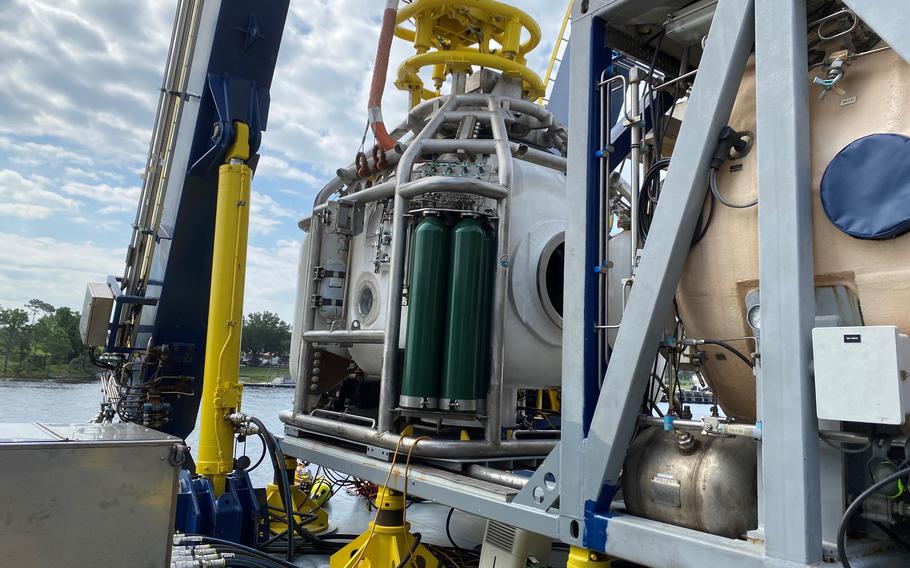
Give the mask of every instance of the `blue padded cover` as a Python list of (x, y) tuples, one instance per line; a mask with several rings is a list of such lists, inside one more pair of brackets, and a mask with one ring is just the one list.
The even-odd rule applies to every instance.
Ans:
[(821, 181), (820, 196), (825, 213), (834, 225), (847, 234), (860, 239), (887, 239), (896, 237), (910, 231), (910, 138), (896, 134), (872, 134), (854, 141), (839, 152), (828, 165)]

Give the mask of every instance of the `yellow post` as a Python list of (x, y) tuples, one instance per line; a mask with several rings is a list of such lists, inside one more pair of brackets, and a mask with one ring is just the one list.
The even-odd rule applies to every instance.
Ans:
[(248, 125), (235, 121), (236, 136), (234, 143), (227, 152), (225, 164), (219, 167), (219, 174), (209, 307), (204, 369), (204, 380), (199, 427), (200, 437), (197, 466), (197, 471), (211, 480), (216, 498), (224, 492), (226, 475), (233, 469), (234, 428), (226, 417), (240, 408), (242, 386), (239, 382), (239, 364), (249, 213), (249, 206), (252, 171), (244, 162), (250, 157)]

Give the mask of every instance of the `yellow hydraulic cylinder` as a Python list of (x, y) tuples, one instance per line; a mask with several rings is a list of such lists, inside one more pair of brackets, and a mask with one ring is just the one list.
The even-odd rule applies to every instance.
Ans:
[(234, 427), (226, 417), (240, 409), (242, 387), (239, 382), (239, 366), (246, 259), (252, 170), (244, 163), (250, 156), (248, 125), (235, 121), (236, 136), (234, 144), (228, 150), (225, 163), (219, 169), (213, 257), (204, 368), (204, 382), (199, 422), (200, 438), (198, 452), (197, 471), (211, 480), (216, 498), (224, 492), (226, 475), (233, 470)]

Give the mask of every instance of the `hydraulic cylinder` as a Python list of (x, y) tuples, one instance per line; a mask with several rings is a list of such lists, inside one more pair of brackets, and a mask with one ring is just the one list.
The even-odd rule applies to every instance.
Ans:
[(211, 283), (205, 353), (203, 390), (199, 420), (200, 435), (197, 471), (211, 480), (215, 497), (224, 493), (226, 475), (233, 470), (234, 427), (225, 417), (239, 410), (242, 387), (239, 382), (239, 368), (244, 290), (252, 169), (243, 162), (249, 158), (248, 131), (246, 124), (236, 122), (237, 133), (235, 143), (228, 151), (225, 164), (219, 167), (219, 173)]

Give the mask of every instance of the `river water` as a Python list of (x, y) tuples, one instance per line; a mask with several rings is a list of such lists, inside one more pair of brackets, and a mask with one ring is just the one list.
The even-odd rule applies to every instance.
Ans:
[[(0, 379), (0, 422), (85, 423), (98, 412), (101, 399), (100, 382), (63, 382), (47, 379), (36, 380)], [(294, 388), (264, 387), (245, 387), (243, 394), (243, 411), (261, 419), (274, 434), (281, 435), (283, 429), (278, 417), (279, 411), (291, 408)], [(254, 470), (251, 475), (254, 486), (262, 486), (271, 480), (271, 470), (266, 459), (265, 465)], [(255, 436), (247, 443), (247, 453), (255, 463), (261, 452), (261, 444)], [(195, 430), (187, 441), (191, 448), (195, 448), (198, 441), (198, 434)]]

